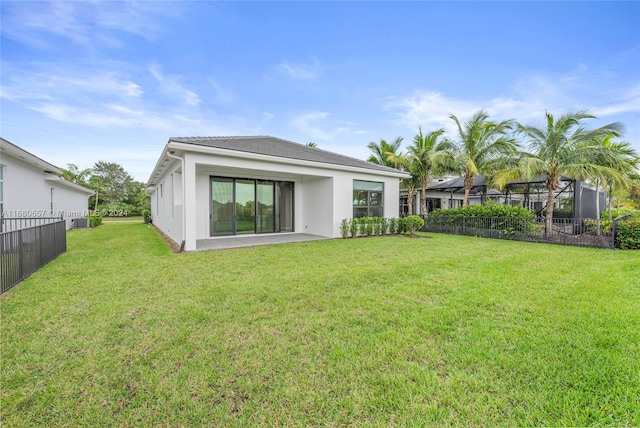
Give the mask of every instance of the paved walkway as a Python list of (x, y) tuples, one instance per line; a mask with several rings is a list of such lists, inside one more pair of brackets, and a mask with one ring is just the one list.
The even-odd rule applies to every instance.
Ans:
[(196, 241), (196, 251), (207, 250), (216, 250), (232, 248), (286, 243), (310, 241), (330, 239), (322, 236), (300, 233), (280, 233), (276, 234), (267, 234), (269, 235), (256, 234), (205, 239)]

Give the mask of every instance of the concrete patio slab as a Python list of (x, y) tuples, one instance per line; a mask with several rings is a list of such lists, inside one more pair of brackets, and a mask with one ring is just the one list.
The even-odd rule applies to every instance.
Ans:
[(277, 233), (279, 234), (257, 235), (253, 234), (251, 235), (233, 236), (196, 240), (196, 251), (211, 250), (219, 250), (232, 248), (289, 243), (331, 239), (326, 237), (316, 235), (300, 233)]

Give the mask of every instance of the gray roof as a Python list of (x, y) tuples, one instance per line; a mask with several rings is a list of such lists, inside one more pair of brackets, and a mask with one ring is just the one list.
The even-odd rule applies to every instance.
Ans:
[(271, 136), (228, 136), (224, 137), (171, 137), (169, 143), (173, 142), (187, 144), (231, 150), (250, 153), (329, 164), (354, 167), (387, 172), (400, 172), (399, 170), (383, 166), (331, 152)]
[[(444, 182), (429, 188), (429, 190), (455, 191), (457, 190), (464, 189), (464, 177), (459, 177)], [(473, 187), (479, 187), (486, 186), (487, 182), (484, 177), (480, 175), (476, 175), (473, 179)]]

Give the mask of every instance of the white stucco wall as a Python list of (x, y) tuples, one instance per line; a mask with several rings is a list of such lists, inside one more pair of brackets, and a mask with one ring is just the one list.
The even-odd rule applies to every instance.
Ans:
[(159, 184), (151, 194), (151, 204), (152, 222), (177, 243), (181, 243), (183, 230), (182, 224), (183, 210), (182, 204), (183, 196), (182, 172), (179, 172), (181, 165), (177, 160), (159, 180)]
[(88, 199), (90, 195), (89, 191), (79, 190), (73, 185), (54, 175), (45, 173), (44, 171), (21, 160), (4, 154), (0, 162), (4, 167), (3, 200), (3, 217), (64, 217), (67, 229), (71, 228), (73, 218), (85, 217), (88, 213)]
[(326, 177), (304, 176), (298, 194), (300, 195), (296, 200), (302, 211), (301, 219), (301, 228), (296, 230), (300, 232), (329, 237), (333, 237), (333, 208), (335, 204), (334, 193), (335, 189), (334, 184), (334, 177)]

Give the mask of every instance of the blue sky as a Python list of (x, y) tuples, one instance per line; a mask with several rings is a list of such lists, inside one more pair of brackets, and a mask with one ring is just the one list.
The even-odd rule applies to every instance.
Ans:
[(627, 128), (625, 139), (640, 152), (640, 2), (148, 2), (45, 2), (1, 1), (1, 133), (4, 138), (58, 166), (74, 163), (85, 169), (99, 160), (118, 162), (139, 181), (146, 181), (163, 147), (171, 136), (271, 135), (303, 143), (314, 141), (320, 148), (363, 159), (368, 156), (367, 143), (402, 136), (408, 145), (421, 125), (425, 132), (443, 127), (455, 138), (451, 113), (464, 120), (483, 107), (493, 119), (515, 119), (524, 124), (541, 126), (545, 109), (556, 115), (586, 108), (599, 119), (585, 123), (590, 128), (621, 120)]

